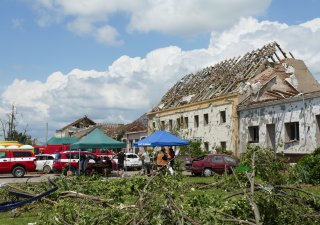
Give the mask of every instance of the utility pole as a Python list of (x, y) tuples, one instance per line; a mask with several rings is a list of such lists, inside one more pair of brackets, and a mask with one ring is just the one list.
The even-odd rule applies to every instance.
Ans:
[(46, 124), (46, 145), (48, 141), (48, 121)]

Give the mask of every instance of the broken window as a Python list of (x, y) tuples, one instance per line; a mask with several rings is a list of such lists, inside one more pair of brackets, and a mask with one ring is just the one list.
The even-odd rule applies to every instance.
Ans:
[(180, 124), (181, 126), (180, 122), (180, 118), (177, 118), (176, 121), (177, 126), (177, 130), (180, 130)]
[(209, 142), (204, 142), (204, 149), (207, 151), (209, 151)]
[(154, 121), (153, 123), (153, 129), (157, 128), (156, 127), (156, 123)]
[(204, 114), (204, 126), (208, 125), (209, 123), (209, 119), (208, 114)]
[(221, 124), (226, 122), (226, 111), (220, 111), (220, 122)]
[(226, 142), (220, 142), (221, 150), (226, 150)]
[(171, 118), (169, 121), (169, 130), (172, 131), (172, 125), (173, 123)]
[(292, 141), (298, 141), (299, 139), (299, 122), (291, 122), (289, 123), (285, 123), (286, 136), (286, 140), (287, 142)]
[(197, 127), (195, 128), (199, 127), (199, 117), (200, 116), (196, 115), (194, 117), (194, 127)]
[(188, 128), (188, 117), (184, 117), (184, 128)]
[(161, 121), (161, 128), (159, 129), (164, 130), (165, 130), (165, 121)]
[(249, 133), (249, 138), (248, 142), (251, 143), (259, 143), (259, 126), (250, 126), (248, 127)]
[(182, 115), (180, 118), (180, 128), (184, 128), (184, 119)]

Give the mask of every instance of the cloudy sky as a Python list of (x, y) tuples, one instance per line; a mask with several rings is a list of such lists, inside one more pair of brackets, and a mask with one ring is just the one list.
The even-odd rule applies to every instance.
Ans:
[(240, 55), (276, 40), (285, 51), (291, 51), (296, 58), (303, 59), (313, 74), (320, 81), (320, 1), (314, 0), (227, 0), (76, 0), (0, 0), (0, 7), (0, 118), (4, 118), (13, 103), (17, 108), (18, 125), (40, 141), (45, 141), (46, 127), (47, 122), (49, 127), (49, 137), (54, 135), (54, 131), (85, 115), (97, 122), (126, 123), (134, 120), (157, 104), (165, 92), (177, 81), (186, 74), (216, 63), (224, 59)]

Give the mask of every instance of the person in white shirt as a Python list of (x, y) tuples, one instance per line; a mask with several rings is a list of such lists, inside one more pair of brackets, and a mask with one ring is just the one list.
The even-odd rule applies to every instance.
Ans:
[(151, 165), (151, 160), (149, 155), (147, 151), (145, 150), (141, 155), (141, 157), (140, 157), (143, 162), (143, 173), (145, 174), (147, 171), (147, 175), (150, 175)]

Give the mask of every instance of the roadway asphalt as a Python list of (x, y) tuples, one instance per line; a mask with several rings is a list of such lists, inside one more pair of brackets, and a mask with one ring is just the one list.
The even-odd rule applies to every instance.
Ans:
[(10, 183), (15, 183), (32, 182), (36, 182), (47, 181), (49, 177), (50, 178), (53, 178), (57, 176), (59, 176), (59, 174), (48, 174), (32, 173), (28, 173), (22, 178), (16, 178), (14, 177), (10, 174), (1, 174), (0, 177), (0, 186), (1, 184)]
[[(60, 174), (46, 174), (34, 172), (29, 172), (22, 178), (16, 178), (11, 175), (13, 174), (0, 174), (0, 186), (7, 183), (14, 183), (33, 182), (40, 182), (44, 181), (45, 182), (50, 178), (52, 179), (58, 176), (60, 176)], [(137, 171), (125, 171), (124, 176), (125, 177), (129, 177), (142, 172), (139, 170)], [(115, 178), (120, 176), (117, 173), (117, 171), (113, 171), (111, 177), (111, 178)], [(183, 174), (191, 176), (189, 175), (192, 173), (184, 171)]]
[[(53, 178), (61, 175), (59, 174), (46, 174), (34, 172), (29, 172), (22, 178), (16, 178), (11, 175), (13, 174), (0, 174), (0, 186), (3, 184), (10, 183), (14, 183), (33, 182), (38, 182), (47, 181), (49, 177), (50, 178)], [(125, 177), (129, 177), (133, 175), (142, 172), (140, 171), (125, 171), (124, 174)], [(111, 177), (113, 178), (118, 177), (117, 171), (113, 171)]]

